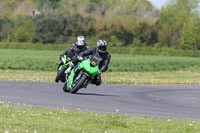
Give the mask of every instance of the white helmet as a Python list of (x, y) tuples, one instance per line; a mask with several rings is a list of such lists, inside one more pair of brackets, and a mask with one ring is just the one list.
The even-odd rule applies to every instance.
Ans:
[(84, 40), (85, 40), (84, 36), (78, 36), (77, 38), (77, 42), (75, 44), (79, 50), (82, 50), (85, 46), (86, 44)]
[(83, 40), (78, 40), (75, 44), (78, 49), (81, 50), (84, 48), (85, 44)]
[(83, 40), (78, 40), (76, 43), (77, 46), (84, 46), (84, 44), (85, 44)]
[(84, 36), (78, 36), (77, 39), (77, 41), (84, 41), (85, 40)]

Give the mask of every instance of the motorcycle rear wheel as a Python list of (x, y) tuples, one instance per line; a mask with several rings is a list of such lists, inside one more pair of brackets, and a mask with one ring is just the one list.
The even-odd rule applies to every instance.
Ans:
[(55, 79), (55, 82), (59, 82), (60, 79), (62, 75), (62, 73), (63, 75), (66, 69), (65, 67), (62, 67), (60, 71), (57, 72), (57, 75)]

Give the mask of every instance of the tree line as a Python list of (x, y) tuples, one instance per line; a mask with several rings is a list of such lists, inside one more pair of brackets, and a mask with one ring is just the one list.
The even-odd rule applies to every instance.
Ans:
[(200, 49), (200, 10), (199, 6), (200, 0), (167, 0), (165, 5), (161, 9), (157, 9), (147, 0), (83, 0), (14, 0), (0, 0), (0, 42), (24, 42), (50, 44), (61, 44), (65, 43), (70, 44), (75, 40), (76, 36), (80, 35), (84, 35), (88, 41), (94, 43), (99, 39), (103, 39), (107, 40), (110, 46), (145, 47), (166, 47), (187, 50)]

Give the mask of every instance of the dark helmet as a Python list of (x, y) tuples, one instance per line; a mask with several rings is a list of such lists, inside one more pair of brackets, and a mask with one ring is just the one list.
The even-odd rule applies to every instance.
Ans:
[(96, 45), (98, 52), (103, 53), (105, 53), (107, 49), (107, 42), (104, 40), (99, 40), (98, 42), (97, 40), (97, 45)]

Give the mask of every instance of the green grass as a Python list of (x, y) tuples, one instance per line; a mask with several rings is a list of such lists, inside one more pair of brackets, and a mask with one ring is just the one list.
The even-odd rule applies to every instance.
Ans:
[[(194, 70), (200, 70), (200, 63), (199, 58), (189, 57), (176, 57), (154, 56), (144, 56), (138, 55), (118, 54), (112, 54), (111, 62), (110, 62), (108, 71), (111, 72), (148, 72), (163, 71)], [(29, 70), (34, 70), (51, 71), (55, 71), (56, 67), (56, 64), (59, 60), (59, 55), (64, 51), (48, 51), (20, 50), (4, 49), (0, 49), (0, 69)]]
[(169, 71), (186, 70), (190, 70), (195, 69), (195, 70), (200, 68), (200, 65), (199, 58), (189, 57), (178, 57), (160, 56), (148, 56), (136, 55), (120, 54), (122, 55), (117, 54), (113, 54), (112, 56), (112, 60), (110, 66), (110, 71), (119, 72), (146, 72), (165, 71)]
[[(145, 56), (122, 54), (112, 54), (111, 62), (110, 62), (108, 71), (102, 75), (103, 83), (110, 84), (120, 84), (143, 85), (165, 85), (188, 84), (200, 84), (199, 77), (200, 79), (200, 63), (199, 58), (187, 57), (181, 57), (149, 56)], [(0, 49), (0, 80), (28, 81), (53, 82), (56, 75), (56, 64), (59, 60), (59, 56), (63, 51), (47, 51), (25, 50), (18, 50), (4, 49)]]
[(149, 118), (117, 115), (117, 114), (110, 115), (94, 113), (71, 112), (67, 110), (63, 109), (64, 110), (43, 109), (28, 107), (16, 107), (4, 104), (0, 104), (0, 133), (11, 133), (18, 132), (23, 133), (27, 132), (36, 133), (79, 133), (126, 133), (152, 133), (150, 132), (157, 133), (192, 133), (196, 132), (196, 133), (200, 131), (200, 122), (193, 121), (171, 120), (170, 119), (166, 120), (162, 120), (153, 118)]
[[(55, 110), (26, 107), (18, 107), (2, 104), (0, 104), (0, 133), (24, 132), (41, 133), (67, 132), (72, 133), (76, 132), (93, 133), (108, 133), (112, 132), (116, 133), (120, 132), (121, 133), (127, 132), (134, 133), (161, 133), (159, 132), (168, 133), (196, 133), (200, 131), (200, 122), (191, 121), (169, 120), (164, 120), (152, 118), (136, 117), (130, 116), (98, 114), (99, 113), (93, 113), (71, 112), (67, 110)], [(143, 56), (119, 54), (112, 54), (112, 57), (108, 72), (102, 74), (103, 83), (123, 84), (140, 85), (159, 85), (192, 84), (200, 84), (199, 77), (200, 79), (200, 62), (198, 58), (185, 57)], [(0, 80), (27, 81), (54, 82), (54, 80), (56, 73), (55, 69), (60, 55), (63, 51), (45, 51), (23, 50), (14, 50), (0, 49)]]
[[(200, 84), (200, 71), (174, 71), (172, 72), (168, 71), (164, 71), (162, 72), (107, 72), (102, 74), (102, 80), (104, 84), (120, 84), (139, 85), (183, 85)], [(56, 76), (56, 72), (37, 71), (35, 70), (1, 70), (0, 68), (0, 80), (17, 81), (25, 81), (50, 82), (54, 82), (55, 76)]]
[(138, 85), (185, 85), (200, 84), (200, 80), (199, 82), (200, 76), (200, 71), (172, 71), (174, 72), (168, 71), (161, 71), (159, 72), (112, 72), (104, 73), (102, 76), (103, 83), (110, 84), (119, 84)]

